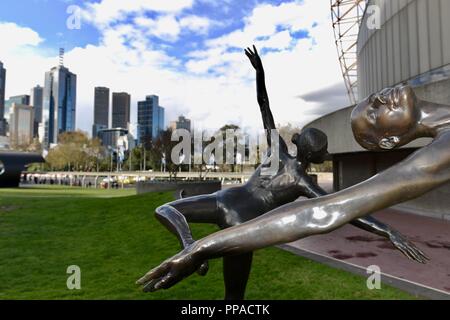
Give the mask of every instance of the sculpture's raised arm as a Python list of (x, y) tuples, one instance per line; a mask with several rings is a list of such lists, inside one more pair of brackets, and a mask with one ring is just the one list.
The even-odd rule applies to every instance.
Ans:
[[(265, 73), (262, 61), (255, 46), (253, 46), (253, 52), (251, 48), (245, 49), (245, 53), (249, 59), (256, 72), (257, 101), (260, 107), (264, 128), (266, 132), (266, 137), (269, 149), (271, 146), (272, 139), (271, 132), (272, 130), (276, 130), (276, 127), (272, 112), (271, 112), (269, 100), (265, 80)], [(284, 140), (280, 137), (279, 142), (280, 151), (288, 153), (288, 149), (286, 144)]]
[(312, 235), (329, 232), (355, 219), (387, 207), (418, 197), (450, 180), (450, 106), (440, 105), (417, 100), (411, 87), (397, 87), (378, 95), (374, 95), (361, 102), (352, 113), (352, 128), (356, 139), (360, 145), (370, 150), (390, 149), (404, 145), (419, 137), (434, 137), (433, 142), (392, 167), (364, 182), (331, 195), (305, 201), (287, 204), (244, 224), (213, 234), (198, 241), (177, 255), (167, 260), (140, 279), (138, 283), (144, 285), (147, 292), (169, 287), (193, 273), (203, 260), (242, 253), (278, 244), (289, 242)]
[(269, 138), (270, 136), (270, 130), (275, 130), (276, 128), (274, 120), (272, 113), (270, 109), (270, 105), (267, 91), (265, 81), (265, 73), (263, 65), (261, 59), (255, 46), (253, 46), (253, 52), (251, 48), (245, 49), (245, 53), (249, 59), (256, 72), (257, 96), (258, 104), (259, 104), (263, 120), (265, 130), (269, 131)]

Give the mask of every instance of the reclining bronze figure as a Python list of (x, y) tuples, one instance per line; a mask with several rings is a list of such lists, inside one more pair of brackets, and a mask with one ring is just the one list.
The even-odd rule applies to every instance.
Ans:
[[(208, 268), (206, 260), (215, 257), (224, 256), (225, 299), (243, 299), (252, 261), (252, 251), (264, 246), (291, 241), (306, 235), (318, 233), (325, 229), (324, 220), (329, 230), (336, 224), (331, 224), (326, 205), (313, 206), (320, 201), (291, 203), (300, 197), (316, 198), (326, 195), (325, 191), (315, 184), (305, 171), (311, 163), (322, 163), (327, 153), (327, 136), (317, 129), (308, 129), (299, 134), (295, 134), (292, 141), (297, 147), (297, 157), (290, 156), (285, 140), (279, 139), (279, 156), (280, 164), (278, 172), (273, 176), (261, 174), (269, 159), (259, 167), (245, 185), (211, 194), (185, 198), (159, 207), (156, 211), (156, 218), (178, 238), (184, 251), (152, 271), (138, 282), (143, 285), (146, 292), (169, 287), (196, 270), (201, 275), (206, 274)], [(340, 221), (346, 220), (338, 225), (349, 222), (362, 229), (390, 239), (394, 246), (409, 258), (423, 263), (427, 259), (421, 251), (403, 237), (400, 233), (371, 217), (362, 218), (363, 214), (355, 216), (356, 220), (347, 218), (350, 213), (345, 205), (341, 208), (334, 208), (333, 219)], [(245, 49), (245, 52), (257, 73), (257, 95), (269, 147), (271, 143), (271, 130), (277, 129), (270, 109), (263, 66), (257, 50)], [(226, 230), (195, 242), (187, 222), (215, 224)], [(320, 220), (310, 214), (316, 211), (324, 216)], [(344, 216), (339, 220), (334, 216), (342, 212)], [(310, 204), (311, 210), (300, 209), (308, 204)], [(367, 201), (366, 196), (359, 195), (359, 199)], [(288, 203), (290, 204), (273, 211), (272, 210)], [(235, 227), (248, 221), (254, 222)]]

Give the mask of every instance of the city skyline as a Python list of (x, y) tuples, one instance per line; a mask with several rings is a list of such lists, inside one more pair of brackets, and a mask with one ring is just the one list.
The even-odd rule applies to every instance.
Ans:
[[(114, 92), (124, 91), (131, 94), (131, 122), (136, 122), (137, 101), (150, 92), (159, 95), (167, 111), (167, 118), (174, 119), (183, 113), (201, 127), (214, 128), (232, 122), (242, 127), (261, 128), (255, 93), (254, 71), (243, 53), (244, 48), (255, 43), (260, 50), (267, 72), (268, 88), (275, 119), (279, 124), (290, 122), (301, 125), (323, 114), (349, 104), (340, 72), (332, 33), (328, 3), (321, 1), (260, 1), (251, 2), (227, 1), (220, 4), (210, 0), (172, 1), (153, 1), (134, 6), (124, 1), (119, 11), (110, 6), (109, 1), (71, 1), (70, 5), (78, 5), (83, 13), (80, 29), (67, 29), (67, 3), (60, 2), (25, 1), (30, 10), (46, 10), (51, 19), (40, 20), (21, 10), (14, 1), (4, 0), (0, 6), (9, 10), (0, 10), (0, 35), (10, 45), (0, 48), (0, 59), (8, 68), (7, 97), (29, 91), (36, 83), (42, 83), (43, 73), (57, 63), (58, 47), (66, 47), (66, 64), (80, 77), (77, 100), (77, 128), (91, 133), (93, 121), (92, 91), (95, 86), (102, 85)], [(319, 66), (328, 71), (325, 75), (311, 79), (304, 75), (312, 74)]]
[[(63, 57), (61, 54), (61, 65), (54, 67), (49, 71), (45, 73), (45, 79), (44, 87), (37, 85), (30, 89), (30, 94), (23, 94), (10, 97), (4, 101), (2, 110), (5, 115), (6, 124), (11, 125), (11, 121), (15, 121), (17, 126), (17, 119), (9, 119), (15, 105), (22, 107), (32, 107), (33, 113), (32, 138), (37, 138), (47, 147), (51, 144), (57, 143), (57, 136), (63, 132), (76, 130), (76, 121), (74, 116), (76, 109), (76, 91), (76, 74), (70, 72), (68, 68), (63, 66)], [(138, 124), (130, 121), (131, 110), (130, 100), (131, 96), (125, 92), (113, 92), (110, 106), (110, 89), (105, 87), (95, 87), (93, 108), (94, 118), (92, 137), (97, 137), (97, 132), (107, 129), (121, 128), (128, 130), (135, 125), (139, 128)], [(155, 121), (151, 121), (150, 127), (152, 139), (156, 138), (161, 131), (166, 129), (164, 110), (159, 104), (159, 97), (155, 95), (148, 95), (147, 98), (156, 99), (157, 103), (157, 109), (151, 111)], [(1, 80), (4, 88), (6, 70), (3, 71)], [(55, 105), (51, 101), (60, 101), (55, 114)], [(9, 134), (11, 140), (12, 126), (3, 135)], [(59, 82), (62, 78), (64, 85), (60, 87)], [(64, 93), (60, 98), (55, 92)], [(57, 133), (48, 135), (49, 130)], [(56, 129), (54, 123), (58, 123)]]

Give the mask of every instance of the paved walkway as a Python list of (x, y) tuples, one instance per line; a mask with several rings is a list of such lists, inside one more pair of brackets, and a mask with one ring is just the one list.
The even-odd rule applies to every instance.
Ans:
[[(386, 275), (405, 280), (414, 286), (416, 282), (418, 285), (435, 289), (437, 295), (424, 294), (424, 296), (442, 298), (450, 297), (450, 221), (446, 221), (427, 217), (419, 216), (392, 209), (387, 209), (373, 215), (373, 216), (395, 228), (415, 243), (431, 260), (426, 264), (417, 263), (406, 258), (387, 240), (359, 229), (350, 225), (345, 226), (328, 234), (310, 237), (288, 244), (294, 248), (301, 249), (296, 252), (314, 259), (315, 255), (319, 261), (329, 260), (345, 265), (351, 265), (366, 268), (371, 265), (377, 265), (381, 268), (381, 272)], [(417, 293), (421, 291), (412, 290)]]

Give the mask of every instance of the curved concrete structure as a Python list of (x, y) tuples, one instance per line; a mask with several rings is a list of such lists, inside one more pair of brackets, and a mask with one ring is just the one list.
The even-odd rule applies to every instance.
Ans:
[(39, 154), (4, 151), (0, 151), (0, 188), (6, 188), (17, 187), (19, 186), (21, 173), (25, 170), (27, 165), (34, 163), (41, 163), (45, 162), (44, 158)]
[[(386, 87), (391, 87), (401, 83), (407, 83), (412, 86), (419, 99), (450, 105), (450, 0), (368, 0), (357, 39), (358, 83), (358, 101)], [(353, 106), (345, 108), (326, 115), (312, 122), (306, 126), (320, 129), (327, 134), (329, 141), (329, 149), (333, 162), (334, 190), (341, 190), (364, 180), (402, 160), (417, 148), (429, 143), (430, 139), (420, 139), (400, 149), (387, 152), (369, 152), (361, 148), (354, 139), (350, 124), (350, 116)], [(412, 201), (403, 204), (402, 208), (425, 215), (450, 219), (450, 184), (440, 188)], [(379, 13), (379, 29), (369, 27)]]
[[(395, 85), (406, 81), (415, 88), (434, 82), (447, 81), (447, 86), (434, 88), (433, 99), (428, 99), (435, 102), (437, 96), (444, 95), (449, 96), (448, 89), (450, 74), (450, 0), (369, 0), (362, 20), (357, 43), (358, 75), (358, 84), (359, 100), (386, 87)], [(378, 11), (380, 15), (380, 29), (371, 27)], [(447, 103), (450, 101), (443, 101), (440, 103)]]

